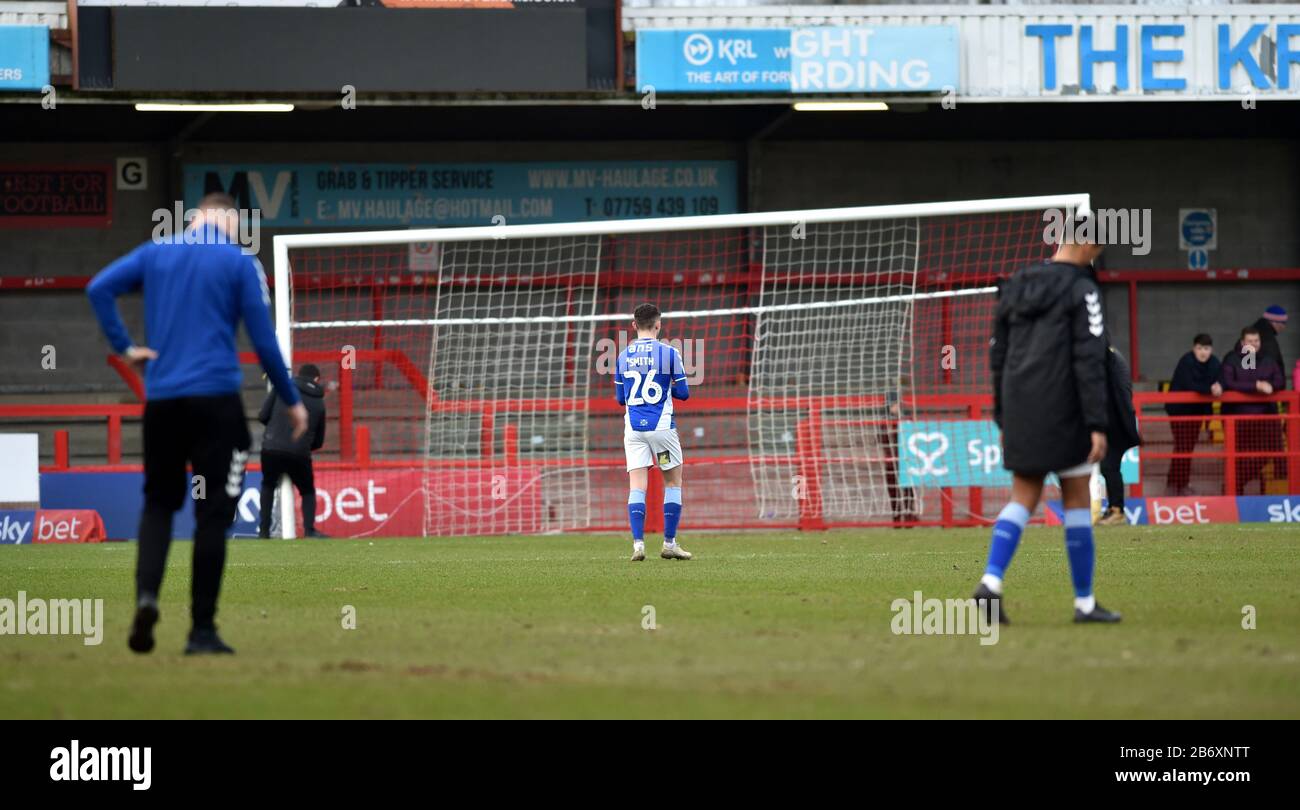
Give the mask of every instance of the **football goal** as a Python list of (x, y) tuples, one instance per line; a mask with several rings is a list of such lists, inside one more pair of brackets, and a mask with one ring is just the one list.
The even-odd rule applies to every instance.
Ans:
[[(281, 346), (292, 365), (314, 362), (332, 384), (328, 438), (317, 464), (325, 520), (352, 521), (360, 534), (507, 534), (627, 528), (622, 410), (613, 398), (616, 357), (632, 338), (631, 311), (645, 301), (664, 312), (661, 339), (680, 349), (693, 395), (676, 410), (685, 459), (685, 529), (883, 525), (935, 515), (956, 488), (990, 484), (964, 470), (971, 447), (990, 417), (987, 349), (997, 282), (1021, 266), (1048, 256), (1044, 211), (1087, 212), (1087, 194), (654, 219), (274, 236), (275, 317)], [(297, 524), (291, 498), (282, 497), (281, 527), (289, 537)]]

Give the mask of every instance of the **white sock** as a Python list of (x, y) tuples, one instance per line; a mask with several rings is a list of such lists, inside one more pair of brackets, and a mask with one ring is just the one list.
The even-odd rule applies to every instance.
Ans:
[(644, 541), (634, 541), (633, 543), (634, 551), (644, 551)]
[(1090, 595), (1086, 597), (1075, 597), (1074, 604), (1076, 608), (1086, 614), (1093, 612), (1096, 606), (1096, 601), (1094, 595)]
[(981, 583), (986, 586), (989, 590), (998, 595), (1002, 595), (1002, 585), (1003, 581), (1000, 577), (985, 573), (981, 579)]
[(675, 538), (670, 538), (664, 537), (664, 548), (670, 548), (676, 545)]

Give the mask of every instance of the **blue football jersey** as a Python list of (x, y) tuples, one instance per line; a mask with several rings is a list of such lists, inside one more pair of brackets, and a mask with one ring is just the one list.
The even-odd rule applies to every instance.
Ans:
[(616, 401), (626, 406), (625, 426), (634, 431), (650, 431), (675, 428), (673, 399), (688, 400), (689, 393), (684, 366), (679, 352), (671, 346), (652, 338), (639, 338), (619, 355), (615, 380)]

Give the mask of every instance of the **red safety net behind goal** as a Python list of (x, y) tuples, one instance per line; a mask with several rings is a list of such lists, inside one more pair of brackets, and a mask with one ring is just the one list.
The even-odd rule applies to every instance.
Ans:
[[(484, 534), (626, 529), (626, 488), (622, 411), (613, 398), (615, 357), (631, 338), (630, 312), (649, 301), (666, 313), (661, 338), (681, 349), (692, 394), (675, 412), (686, 461), (683, 529), (878, 524), (938, 518), (945, 494), (898, 485), (900, 419), (955, 420), (987, 417), (981, 405), (988, 395), (987, 345), (995, 296), (984, 290), (1025, 264), (1047, 257), (1041, 211), (860, 221), (786, 226), (290, 250), (294, 365), (314, 361), (337, 387), (327, 396), (329, 436), (317, 464), (325, 499), (320, 529), (339, 535)], [(651, 530), (656, 526), (659, 475), (652, 472)]]

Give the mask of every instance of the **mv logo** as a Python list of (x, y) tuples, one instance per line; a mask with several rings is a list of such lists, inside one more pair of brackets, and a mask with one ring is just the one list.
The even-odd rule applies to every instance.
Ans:
[(1100, 337), (1103, 333), (1103, 320), (1102, 309), (1099, 297), (1099, 292), (1095, 292), (1085, 293), (1085, 305), (1087, 310), (1089, 326), (1089, 332), (1095, 337)]
[(288, 170), (265, 173), (259, 170), (239, 170), (229, 174), (229, 182), (223, 181), (222, 172), (208, 170), (204, 173), (202, 194), (225, 192), (232, 196), (241, 210), (260, 209), (262, 218), (272, 222), (281, 217), (299, 218), (299, 193), (297, 172)]
[[(907, 443), (909, 452), (922, 462), (920, 467), (910, 466), (908, 471), (911, 475), (919, 477), (930, 476), (943, 476), (948, 474), (949, 470), (946, 465), (940, 466), (937, 462), (942, 458), (949, 448), (949, 438), (941, 432), (932, 433), (915, 433), (908, 437)], [(922, 443), (928, 444), (933, 442), (933, 449), (922, 447)]]

